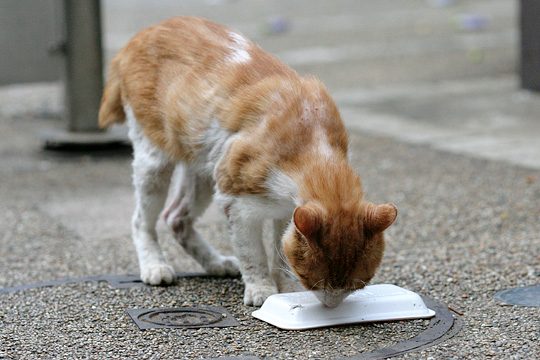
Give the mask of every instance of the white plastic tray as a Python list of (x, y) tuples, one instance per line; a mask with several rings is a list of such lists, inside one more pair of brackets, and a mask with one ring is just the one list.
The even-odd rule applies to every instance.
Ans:
[(418, 294), (391, 284), (368, 285), (363, 289), (351, 294), (337, 308), (328, 308), (321, 304), (314, 294), (309, 291), (305, 292), (283, 293), (270, 296), (264, 303), (260, 309), (253, 312), (252, 316), (282, 329), (299, 330), (345, 324), (408, 319), (429, 318), (435, 315), (434, 311), (426, 307), (422, 299)]

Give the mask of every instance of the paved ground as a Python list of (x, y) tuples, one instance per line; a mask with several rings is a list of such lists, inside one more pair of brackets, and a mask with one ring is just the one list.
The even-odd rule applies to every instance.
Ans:
[[(404, 1), (399, 9), (391, 1), (314, 1), (286, 2), (208, 1), (160, 2), (160, 8), (145, 1), (105, 1), (105, 21), (108, 56), (137, 29), (175, 12), (203, 15), (233, 25), (278, 54), (301, 72), (314, 72), (327, 82), (339, 103), (351, 133), (354, 166), (362, 176), (369, 200), (395, 202), (401, 211), (397, 222), (389, 232), (387, 254), (374, 283), (393, 283), (443, 301), (463, 315), (464, 328), (456, 337), (403, 358), (538, 358), (539, 308), (507, 307), (493, 300), (494, 292), (510, 287), (538, 284), (540, 275), (540, 170), (538, 141), (540, 97), (517, 90), (513, 1), (456, 1), (454, 6), (439, 8), (436, 1)], [(248, 316), (253, 309), (241, 305), (242, 284), (237, 280), (184, 279), (171, 288), (110, 289), (106, 283), (81, 283), (0, 295), (0, 358), (66, 358), (70, 357), (167, 358), (197, 358), (246, 355), (274, 358), (335, 358), (373, 350), (414, 336), (427, 326), (426, 321), (365, 325), (294, 333), (279, 331)], [(0, 87), (0, 236), (0, 286), (7, 287), (70, 276), (136, 273), (137, 265), (129, 237), (129, 220), (132, 208), (129, 151), (70, 155), (42, 151), (37, 133), (61, 125), (58, 118), (61, 111), (60, 88), (57, 84)], [(240, 327), (224, 329), (139, 331), (124, 312), (126, 308), (180, 306), (187, 305), (224, 305), (241, 323)], [(204, 234), (223, 251), (230, 252), (224, 222), (217, 210), (211, 209), (199, 225)], [(161, 224), (160, 233), (177, 271), (200, 271), (200, 267), (185, 257)], [(487, 28), (481, 32), (463, 29), (461, 14), (486, 15)], [(268, 35), (270, 15), (283, 15), (292, 27), (282, 35)]]

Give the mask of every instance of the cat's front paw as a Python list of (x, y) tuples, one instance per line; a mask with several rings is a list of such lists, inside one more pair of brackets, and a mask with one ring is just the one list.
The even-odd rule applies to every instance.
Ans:
[(220, 256), (219, 258), (205, 265), (204, 267), (206, 271), (209, 275), (220, 276), (238, 276), (240, 273), (239, 267), (239, 263), (236, 257), (232, 256)]
[(146, 284), (153, 285), (170, 284), (174, 281), (175, 277), (175, 273), (174, 269), (170, 266), (166, 264), (150, 264), (141, 269), (141, 280)]
[(264, 285), (252, 284), (247, 283), (249, 284), (245, 284), (244, 301), (244, 305), (253, 306), (261, 306), (268, 297), (278, 292), (277, 286), (273, 285)]

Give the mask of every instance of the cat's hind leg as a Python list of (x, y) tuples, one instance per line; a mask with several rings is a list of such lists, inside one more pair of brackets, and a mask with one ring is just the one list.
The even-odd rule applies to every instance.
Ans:
[(132, 235), (138, 258), (141, 278), (144, 283), (155, 285), (172, 283), (175, 277), (175, 273), (173, 269), (166, 261), (157, 239), (156, 224), (166, 199), (174, 164), (146, 138), (136, 121), (130, 107), (125, 108), (129, 129), (129, 135), (133, 145), (134, 157), (133, 164), (133, 183), (135, 190), (135, 209), (132, 221)]
[(212, 185), (210, 179), (199, 176), (188, 166), (179, 163), (175, 171), (172, 200), (163, 213), (166, 222), (171, 229), (178, 242), (182, 245), (186, 252), (194, 258), (206, 271), (209, 275), (223, 276), (230, 275), (234, 276), (239, 274), (239, 266), (236, 258), (232, 256), (223, 256), (211, 245), (206, 241), (194, 227), (194, 223), (197, 218), (202, 215), (212, 200)]

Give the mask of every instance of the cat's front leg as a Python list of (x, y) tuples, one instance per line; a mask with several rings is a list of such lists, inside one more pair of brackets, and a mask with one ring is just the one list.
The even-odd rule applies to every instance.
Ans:
[(244, 297), (244, 305), (260, 306), (269, 296), (278, 292), (277, 286), (271, 276), (269, 271), (267, 258), (262, 240), (262, 231), (263, 219), (256, 216), (257, 215), (249, 205), (241, 201), (236, 201), (228, 207), (228, 216), (232, 233), (232, 241), (235, 252), (240, 264), (240, 268), (245, 286)]

